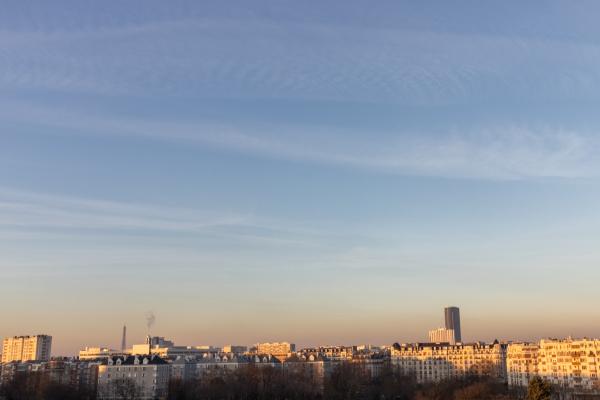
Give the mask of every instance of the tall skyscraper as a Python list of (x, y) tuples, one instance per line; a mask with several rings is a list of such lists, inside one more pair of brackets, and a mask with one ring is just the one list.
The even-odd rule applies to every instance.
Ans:
[(47, 335), (36, 335), (34, 336), (19, 336), (4, 338), (2, 348), (2, 363), (5, 363), (15, 361), (50, 361), (52, 337)]
[(460, 316), (460, 312), (458, 307), (451, 306), (445, 308), (445, 328), (449, 330), (454, 330), (454, 340), (456, 344), (462, 342), (461, 333)]

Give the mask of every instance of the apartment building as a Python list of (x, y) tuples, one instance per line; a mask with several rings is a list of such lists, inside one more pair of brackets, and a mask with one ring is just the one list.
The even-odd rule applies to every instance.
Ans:
[(51, 354), (52, 337), (48, 335), (36, 335), (34, 336), (19, 336), (4, 338), (2, 348), (2, 363), (5, 363), (19, 361), (49, 361)]
[(170, 373), (170, 365), (164, 360), (157, 356), (119, 356), (117, 357), (111, 357), (104, 361), (98, 368), (98, 399), (109, 400), (127, 398), (133, 398), (142, 400), (163, 399), (167, 396)]
[(317, 354), (322, 356), (331, 361), (337, 361), (350, 360), (358, 351), (356, 346), (319, 346), (321, 347), (307, 348), (302, 350), (298, 353), (307, 354)]
[(568, 338), (564, 339), (544, 339), (535, 344), (522, 343), (510, 345), (507, 353), (508, 383), (512, 386), (526, 386), (532, 377), (538, 375), (547, 380), (556, 387), (574, 391), (593, 392), (600, 393), (600, 339), (577, 339)]
[(472, 375), (493, 377), (502, 380), (506, 380), (506, 356), (507, 346), (496, 341), (491, 344), (480, 343), (451, 345), (443, 343), (394, 344), (390, 351), (391, 365), (404, 374), (414, 376), (419, 383), (435, 382), (447, 379), (454, 379)]
[(428, 333), (429, 342), (434, 343), (443, 343), (456, 344), (455, 338), (455, 334), (453, 329), (439, 328), (438, 329), (430, 330)]
[(50, 382), (68, 386), (74, 390), (81, 392), (95, 393), (96, 389), (98, 367), (99, 363), (95, 362), (82, 362), (66, 358), (40, 362), (38, 361), (12, 362), (2, 365), (2, 370), (0, 376), (0, 385), (6, 384), (14, 379), (19, 375), (24, 375), (35, 373), (36, 377), (32, 384), (36, 386), (46, 384)]
[(271, 343), (258, 343), (256, 346), (256, 354), (268, 354), (273, 356), (277, 358), (282, 361), (289, 356), (295, 351), (295, 345), (287, 342), (275, 342)]
[(508, 346), (507, 353), (507, 375), (509, 386), (518, 386), (527, 387), (529, 383), (530, 379), (538, 375), (538, 362), (537, 358), (540, 345), (532, 343), (512, 343)]

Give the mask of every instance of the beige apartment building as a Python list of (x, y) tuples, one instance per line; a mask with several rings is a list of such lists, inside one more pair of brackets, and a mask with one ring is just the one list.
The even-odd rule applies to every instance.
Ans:
[(518, 386), (527, 387), (531, 378), (538, 375), (537, 358), (539, 348), (538, 344), (530, 343), (512, 343), (508, 346), (507, 355), (507, 372), (508, 382), (510, 386)]
[(291, 344), (287, 342), (275, 342), (271, 343), (258, 343), (256, 346), (256, 354), (266, 354), (271, 355), (277, 358), (281, 361), (283, 361), (295, 351), (295, 344)]
[(395, 344), (391, 349), (391, 365), (404, 374), (414, 376), (418, 383), (435, 382), (447, 379), (454, 379), (470, 375), (489, 376), (502, 380), (506, 380), (506, 345), (495, 342), (491, 344), (480, 343), (451, 345), (442, 343)]
[(507, 355), (508, 383), (512, 386), (527, 386), (531, 377), (538, 375), (547, 380), (554, 385), (565, 390), (600, 392), (600, 383), (599, 379), (600, 369), (600, 339), (545, 339), (536, 344), (510, 344)]
[(316, 354), (324, 356), (327, 360), (334, 361), (338, 361), (351, 360), (358, 351), (357, 346), (321, 346), (313, 348), (306, 348), (301, 351), (304, 354)]
[(37, 335), (33, 336), (19, 336), (4, 338), (2, 348), (2, 363), (6, 363), (16, 361), (46, 361), (50, 360), (51, 351), (52, 337), (48, 335)]

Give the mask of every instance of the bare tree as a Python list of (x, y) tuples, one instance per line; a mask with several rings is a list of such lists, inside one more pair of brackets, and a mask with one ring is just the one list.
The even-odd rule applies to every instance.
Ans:
[(103, 384), (98, 386), (98, 398), (101, 399), (138, 400), (142, 395), (142, 390), (135, 382), (135, 381), (129, 378), (124, 378)]

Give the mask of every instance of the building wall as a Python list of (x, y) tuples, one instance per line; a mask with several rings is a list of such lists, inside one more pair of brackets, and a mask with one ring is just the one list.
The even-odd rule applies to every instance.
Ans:
[(16, 362), (12, 362), (2, 365), (2, 372), (0, 376), (0, 383), (5, 384), (9, 382), (19, 374), (24, 374), (35, 373), (37, 377), (34, 384), (38, 385), (51, 382), (69, 386), (74, 390), (92, 393), (96, 391), (98, 363), (88, 362), (73, 361), (65, 359), (40, 362), (36, 361)]
[(249, 350), (247, 346), (237, 345), (226, 345), (222, 347), (222, 351), (225, 353), (233, 353), (240, 354), (245, 353)]
[(258, 343), (256, 346), (257, 350), (257, 354), (267, 354), (272, 355), (276, 357), (282, 361), (295, 351), (295, 344), (291, 344), (287, 342), (275, 342), (273, 343)]
[(34, 336), (23, 336), (4, 338), (2, 349), (2, 363), (17, 361), (46, 361), (50, 359), (52, 337), (47, 335), (38, 335)]
[(394, 346), (391, 350), (391, 365), (402, 373), (415, 377), (419, 383), (432, 382), (462, 377), (470, 375), (488, 376), (504, 380), (506, 379), (506, 345), (497, 343), (491, 344), (476, 343), (478, 344), (455, 345), (433, 344), (417, 344)]
[(460, 318), (460, 311), (458, 307), (445, 307), (445, 328), (454, 331), (454, 342), (457, 343), (462, 342), (462, 338)]
[(334, 360), (338, 361), (343, 360), (348, 360), (352, 359), (355, 354), (357, 354), (357, 350), (356, 346), (322, 346), (320, 347), (305, 349), (302, 352), (306, 354), (314, 354), (321, 355), (325, 357), (329, 360)]
[(121, 353), (113, 349), (94, 347), (87, 347), (83, 350), (79, 350), (79, 360), (85, 361), (86, 360), (93, 360), (107, 358), (111, 356)]
[(575, 391), (589, 391), (600, 393), (600, 339), (585, 339), (575, 340), (570, 338), (561, 340), (552, 339), (542, 340), (536, 344), (511, 344), (508, 351), (507, 366), (509, 373), (509, 386), (526, 386), (532, 377), (538, 375), (546, 379), (555, 386)]
[(434, 343), (443, 343), (456, 344), (455, 339), (455, 335), (454, 330), (450, 329), (439, 328), (434, 330), (429, 331), (428, 336), (429, 342)]
[(510, 344), (507, 351), (507, 362), (508, 384), (511, 386), (528, 386), (530, 379), (537, 375), (538, 375), (537, 358), (539, 348), (538, 344), (522, 343)]
[(136, 365), (115, 365), (102, 365), (98, 367), (98, 398), (103, 400), (120, 399), (123, 386), (132, 385), (135, 387), (136, 399), (144, 400), (149, 399), (162, 399), (167, 397), (168, 385), (170, 374), (170, 366), (166, 364), (156, 365), (151, 364), (147, 365), (142, 364)]

